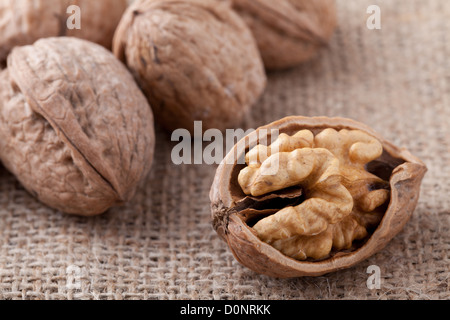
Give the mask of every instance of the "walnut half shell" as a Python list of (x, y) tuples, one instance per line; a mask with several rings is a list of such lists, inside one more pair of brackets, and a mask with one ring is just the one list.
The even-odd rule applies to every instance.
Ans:
[[(218, 168), (210, 194), (213, 225), (218, 234), (226, 241), (238, 261), (258, 273), (281, 278), (308, 276), (318, 276), (352, 266), (381, 250), (405, 225), (414, 210), (418, 200), (421, 182), (427, 170), (425, 165), (405, 149), (401, 149), (388, 142), (366, 125), (345, 118), (325, 118), (289, 117), (258, 129), (237, 143)], [(274, 132), (279, 133), (277, 139), (271, 136)], [(276, 164), (277, 170), (270, 172)]]

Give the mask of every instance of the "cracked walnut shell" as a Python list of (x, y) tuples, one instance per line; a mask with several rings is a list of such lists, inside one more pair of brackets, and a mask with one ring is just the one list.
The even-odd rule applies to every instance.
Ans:
[(123, 204), (132, 198), (139, 183), (145, 178), (151, 167), (155, 144), (153, 116), (150, 106), (131, 75), (122, 63), (116, 59), (112, 53), (97, 44), (76, 38), (57, 37), (38, 40), (34, 45), (15, 48), (8, 58), (7, 68), (0, 73), (0, 158), (6, 168), (10, 170), (28, 191), (48, 206), (68, 213), (88, 216), (102, 213), (112, 206)]
[(203, 121), (203, 130), (234, 128), (241, 122), (250, 108), (259, 98), (265, 88), (267, 79), (262, 61), (252, 33), (240, 17), (226, 4), (211, 0), (142, 0), (136, 2), (129, 7), (118, 27), (114, 38), (113, 51), (129, 68), (146, 95), (153, 109), (157, 122), (168, 130), (183, 128), (194, 132), (194, 121)]
[[(228, 244), (238, 261), (256, 272), (275, 277), (317, 276), (352, 266), (379, 251), (400, 231), (409, 219), (417, 203), (422, 179), (426, 171), (425, 165), (405, 149), (400, 149), (384, 139), (367, 126), (349, 119), (320, 117), (316, 118), (290, 117), (273, 123), (259, 129), (237, 143), (218, 168), (210, 194), (214, 228)], [(238, 159), (245, 159), (243, 164)]]
[(314, 57), (322, 47), (328, 43), (336, 28), (337, 22), (337, 16), (335, 0), (261, 0), (231, 0), (233, 7), (244, 19), (252, 31), (259, 47), (265, 66), (269, 70), (284, 69), (298, 65)]

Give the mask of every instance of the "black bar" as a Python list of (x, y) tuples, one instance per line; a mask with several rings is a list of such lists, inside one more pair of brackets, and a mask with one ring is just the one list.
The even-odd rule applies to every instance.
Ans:
[(77, 319), (82, 320), (87, 316), (102, 319), (109, 317), (128, 319), (136, 318), (172, 320), (173, 319), (280, 319), (285, 316), (291, 318), (305, 318), (312, 315), (334, 319), (338, 317), (356, 317), (358, 313), (362, 311), (365, 317), (369, 316), (384, 320), (387, 316), (391, 317), (397, 314), (403, 318), (410, 315), (412, 316), (424, 311), (433, 310), (434, 315), (440, 308), (448, 310), (449, 301), (379, 301), (337, 300), (315, 301), (293, 300), (288, 301), (274, 300), (211, 301), (191, 300), (181, 301), (177, 300), (167, 301), (128, 301), (0, 301), (0, 306), (4, 315), (10, 309), (15, 318), (19, 318), (26, 313), (45, 315), (46, 318), (53, 318), (61, 320), (61, 316), (70, 315)]

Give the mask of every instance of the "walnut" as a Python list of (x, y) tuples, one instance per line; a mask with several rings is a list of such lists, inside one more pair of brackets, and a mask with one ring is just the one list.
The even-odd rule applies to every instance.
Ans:
[(93, 215), (102, 213), (112, 206), (119, 205), (131, 199), (139, 183), (145, 178), (151, 167), (155, 142), (152, 112), (148, 103), (124, 65), (110, 52), (97, 44), (76, 38), (58, 37), (38, 40), (34, 45), (15, 48), (8, 58), (7, 68), (0, 73), (0, 158), (6, 168), (10, 170), (30, 193), (49, 206), (67, 213), (83, 215)]
[[(121, 17), (127, 6), (127, 0), (76, 0), (0, 0), (0, 64), (2, 64), (13, 47), (31, 44), (41, 38), (61, 36), (72, 36), (92, 41), (102, 45), (109, 49), (111, 48), (113, 35), (116, 27)], [(66, 12), (70, 5), (76, 5), (80, 7), (81, 13), (81, 29), (67, 29), (67, 21), (71, 14)]]
[(328, 43), (337, 25), (337, 19), (336, 8), (334, 0), (260, 0), (231, 0), (234, 8), (243, 18), (252, 30), (258, 44), (265, 65), (268, 70), (283, 69), (295, 66), (314, 57), (321, 48)]
[(203, 130), (216, 128), (221, 130), (237, 126), (265, 89), (266, 79), (264, 67), (257, 47), (251, 32), (243, 21), (227, 4), (209, 0), (145, 0), (135, 2), (127, 11), (117, 29), (113, 44), (113, 51), (130, 69), (146, 95), (154, 111), (157, 122), (169, 130), (185, 128), (193, 132), (195, 121), (203, 121)]
[[(349, 267), (367, 258), (383, 248), (403, 227), (409, 219), (417, 203), (422, 179), (426, 171), (425, 165), (407, 151), (391, 144), (365, 125), (348, 119), (323, 117), (317, 118), (289, 117), (261, 128), (240, 141), (230, 152), (219, 167), (210, 193), (214, 227), (220, 236), (226, 240), (238, 261), (257, 272), (276, 277), (316, 276)], [(266, 129), (279, 130), (280, 136), (270, 144), (271, 135)], [(240, 164), (238, 159), (245, 155), (245, 164)]]

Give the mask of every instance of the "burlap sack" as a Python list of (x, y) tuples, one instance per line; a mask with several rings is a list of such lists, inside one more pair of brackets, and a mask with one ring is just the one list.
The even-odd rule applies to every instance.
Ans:
[[(391, 1), (369, 0), (338, 0), (339, 27), (330, 45), (314, 61), (292, 70), (270, 74), (268, 90), (246, 121), (246, 128), (254, 128), (288, 115), (317, 115), (349, 117), (368, 124), (398, 145), (404, 146), (426, 162), (429, 170), (424, 180), (418, 207), (404, 230), (381, 252), (352, 268), (321, 277), (278, 280), (258, 275), (237, 263), (225, 243), (221, 241), (211, 227), (208, 195), (216, 165), (174, 165), (171, 161), (171, 151), (175, 143), (170, 142), (170, 136), (159, 130), (155, 164), (150, 177), (132, 203), (95, 218), (84, 218), (65, 215), (46, 208), (27, 193), (5, 169), (0, 170), (0, 299), (450, 299), (449, 259), (450, 243), (450, 59), (450, 2), (445, 0), (401, 0)], [(381, 8), (382, 30), (369, 30), (366, 25), (368, 6), (374, 4)], [(380, 267), (381, 282), (379, 289), (367, 287), (368, 267), (373, 265)]]

